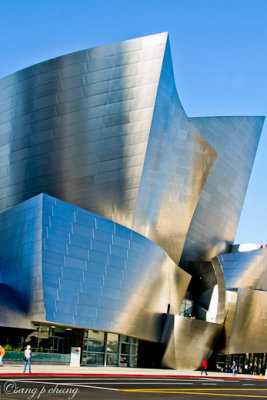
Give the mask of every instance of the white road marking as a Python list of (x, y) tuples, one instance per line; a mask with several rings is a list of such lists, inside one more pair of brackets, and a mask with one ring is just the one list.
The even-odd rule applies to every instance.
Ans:
[[(99, 388), (114, 390), (119, 390), (121, 389), (116, 389), (101, 387), (94, 386), (92, 385), (87, 385), (86, 381), (84, 384), (80, 383), (81, 384), (76, 384), (75, 382), (71, 383), (66, 383), (52, 382), (32, 380), (28, 380), (22, 379), (24, 380), (19, 380), (15, 382), (34, 383), (45, 384), (58, 385), (86, 387)], [(149, 383), (143, 382), (137, 383), (139, 382), (116, 382), (113, 384), (120, 385), (126, 385), (124, 384), (131, 385), (149, 385)], [(186, 382), (173, 382), (174, 385), (194, 385), (194, 383)], [(150, 384), (153, 385), (164, 385), (164, 383), (162, 382), (154, 382)], [(100, 382), (96, 381), (94, 382), (90, 381), (90, 383), (94, 383), (99, 384)], [(12, 379), (8, 381), (14, 382), (16, 381)], [(166, 382), (165, 385), (170, 384), (169, 382)], [(105, 382), (101, 382), (103, 384)], [(8, 379), (4, 380), (7, 381), (7, 380)]]
[(215, 383), (201, 383), (201, 385), (210, 385), (208, 386), (213, 385), (214, 385), (214, 386), (219, 384)]
[[(89, 385), (74, 384), (62, 383), (54, 382), (38, 381), (34, 381), (35, 383), (51, 385), (56, 386), (67, 386), (80, 387), (84, 387), (88, 388), (105, 390), (116, 391), (120, 391), (120, 389), (115, 388), (111, 388), (101, 387)], [(15, 382), (32, 383), (34, 382), (31, 380), (19, 380)], [(13, 379), (0, 379), (0, 381), (5, 381), (14, 382), (16, 381)]]

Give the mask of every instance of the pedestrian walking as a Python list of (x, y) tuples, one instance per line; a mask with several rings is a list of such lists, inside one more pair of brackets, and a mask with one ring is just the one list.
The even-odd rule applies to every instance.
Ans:
[(5, 354), (5, 350), (0, 344), (0, 367), (3, 367), (3, 358)]
[(208, 375), (207, 372), (207, 360), (203, 360), (201, 366), (201, 376), (204, 371), (206, 375)]
[(28, 364), (29, 373), (31, 373), (31, 354), (30, 345), (27, 345), (27, 346), (24, 352), (24, 359), (25, 363), (24, 365), (24, 369), (23, 373), (27, 372), (26, 371), (27, 366)]
[(236, 376), (236, 373), (237, 365), (235, 361), (233, 361), (233, 364), (231, 368), (232, 370), (232, 375), (235, 376)]

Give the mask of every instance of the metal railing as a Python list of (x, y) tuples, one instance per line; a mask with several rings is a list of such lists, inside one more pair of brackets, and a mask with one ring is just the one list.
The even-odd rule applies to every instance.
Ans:
[[(66, 364), (70, 363), (70, 354), (47, 353), (32, 352), (31, 359), (32, 357), (32, 362), (41, 363), (62, 363)], [(14, 351), (7, 351), (5, 352), (4, 361), (7, 362), (12, 362), (23, 361), (24, 359), (24, 352)]]

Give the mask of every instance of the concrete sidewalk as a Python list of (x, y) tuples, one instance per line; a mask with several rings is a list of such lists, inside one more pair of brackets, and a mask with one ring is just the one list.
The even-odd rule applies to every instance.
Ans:
[[(38, 374), (39, 375), (83, 375), (81, 376), (90, 375), (99, 375), (106, 376), (104, 375), (127, 376), (154, 376), (171, 377), (180, 376), (200, 377), (204, 378), (205, 374), (201, 376), (201, 371), (185, 370), (157, 369), (151, 369), (112, 367), (76, 367), (57, 365), (35, 365), (33, 362), (32, 367), (32, 375)], [(2, 376), (22, 374), (24, 366), (21, 364), (7, 364), (0, 368), (0, 376)], [(208, 371), (208, 377), (225, 379), (229, 378), (233, 378), (232, 374), (228, 373)], [(237, 374), (236, 378), (241, 379), (260, 379), (260, 377), (247, 374)], [(261, 379), (267, 379), (264, 375)]]

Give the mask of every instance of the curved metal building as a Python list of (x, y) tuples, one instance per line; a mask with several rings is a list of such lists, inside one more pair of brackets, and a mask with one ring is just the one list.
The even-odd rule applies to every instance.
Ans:
[(3, 79), (0, 83), (0, 99), (2, 114), (0, 129), (2, 133), (1, 161), (3, 167), (0, 182), (0, 212), (40, 193), (46, 193), (132, 228), (159, 244), (178, 263), (186, 234), (201, 192), (217, 156), (215, 151), (189, 122), (182, 108), (176, 92), (169, 45), (167, 34), (161, 34), (68, 55), (30, 67)]
[[(83, 361), (116, 359), (107, 342), (112, 335), (118, 335), (122, 353), (130, 366), (132, 353), (123, 354), (122, 348), (137, 349), (136, 338), (143, 342), (143, 348), (151, 343), (158, 344), (158, 360), (161, 365), (176, 368), (197, 368), (203, 358), (209, 357), (221, 332), (232, 324), (226, 311), (233, 304), (237, 304), (243, 319), (243, 300), (238, 303), (229, 287), (221, 254), (227, 252), (233, 242), (264, 119), (260, 117), (229, 117), (187, 118), (176, 91), (168, 33), (163, 33), (70, 54), (29, 67), (0, 80), (0, 284), (3, 288), (0, 295), (1, 326), (22, 328), (39, 325), (39, 333), (43, 326), (64, 326), (84, 331)], [(235, 284), (241, 290), (239, 298), (254, 298), (253, 302), (264, 301), (259, 288), (246, 284), (255, 278), (248, 269)], [(187, 318), (185, 310), (188, 298), (196, 317), (194, 321)], [(191, 346), (185, 346), (189, 330), (192, 336)], [(264, 275), (265, 267), (260, 259), (260, 269)], [(13, 303), (4, 308), (13, 295)], [(99, 332), (99, 344), (95, 331)]]
[[(224, 340), (221, 345), (221, 352), (226, 353), (243, 353), (247, 352), (254, 353), (265, 353), (267, 346), (267, 329), (266, 318), (267, 296), (267, 248), (260, 248), (262, 249), (245, 252), (235, 252), (218, 256), (217, 260), (220, 262), (225, 276), (226, 291), (226, 311), (227, 311), (224, 330)], [(242, 340), (240, 340), (240, 332), (242, 332)]]

